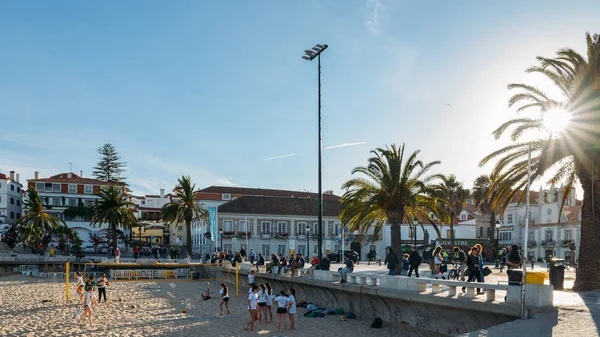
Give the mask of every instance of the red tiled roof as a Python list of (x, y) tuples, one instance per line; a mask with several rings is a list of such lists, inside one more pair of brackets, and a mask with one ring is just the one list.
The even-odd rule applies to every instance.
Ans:
[(9, 178), (9, 177), (2, 173), (0, 173), (0, 179), (3, 179), (8, 180)]
[[(261, 196), (278, 197), (311, 198), (317, 199), (318, 195), (319, 194), (315, 193), (300, 191), (282, 190), (272, 189), (250, 188), (240, 187), (218, 186), (211, 186), (201, 190), (199, 192), (224, 194), (235, 194), (247, 196)], [(323, 199), (338, 199), (341, 197), (331, 194), (323, 194)]]
[(30, 179), (26, 180), (29, 182), (50, 182), (63, 183), (84, 184), (103, 185), (107, 185), (108, 183), (100, 180), (88, 178), (83, 178), (71, 172), (71, 178), (68, 178), (68, 173), (60, 173), (60, 174), (52, 176), (48, 178)]

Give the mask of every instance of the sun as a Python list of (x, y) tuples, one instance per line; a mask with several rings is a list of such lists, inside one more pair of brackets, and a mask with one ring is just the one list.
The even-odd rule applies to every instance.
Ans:
[(568, 124), (570, 120), (570, 115), (566, 112), (562, 110), (549, 110), (544, 114), (543, 119), (543, 124), (545, 129), (552, 133), (560, 133)]

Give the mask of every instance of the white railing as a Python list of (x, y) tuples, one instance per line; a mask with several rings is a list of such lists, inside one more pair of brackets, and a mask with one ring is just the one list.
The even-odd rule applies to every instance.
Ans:
[(159, 279), (182, 278), (189, 277), (190, 273), (190, 269), (159, 270), (143, 269), (137, 270), (112, 270), (112, 273), (110, 274), (110, 278), (115, 279), (129, 279), (127, 280), (136, 279)]

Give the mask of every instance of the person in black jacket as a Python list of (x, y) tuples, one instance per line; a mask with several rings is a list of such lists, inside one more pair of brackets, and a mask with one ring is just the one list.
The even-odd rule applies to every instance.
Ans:
[(395, 253), (391, 247), (389, 249), (388, 247), (388, 252), (386, 257), (385, 260), (385, 264), (389, 270), (388, 275), (395, 275), (395, 269), (399, 262), (399, 261)]
[(415, 275), (418, 279), (419, 275), (418, 268), (422, 261), (421, 262), (421, 257), (419, 253), (417, 252), (417, 248), (416, 246), (412, 246), (411, 253), (409, 257), (409, 261), (410, 265), (408, 275), (410, 278), (413, 270), (415, 271)]
[[(470, 282), (476, 279), (479, 282), (483, 282), (482, 274), (480, 270), (480, 261), (481, 257), (480, 257), (478, 248), (474, 246), (471, 250), (467, 258), (467, 262), (468, 274), (469, 276), (467, 282)], [(479, 288), (477, 290), (477, 294), (482, 294)], [(462, 290), (464, 294), (466, 288), (463, 286)]]

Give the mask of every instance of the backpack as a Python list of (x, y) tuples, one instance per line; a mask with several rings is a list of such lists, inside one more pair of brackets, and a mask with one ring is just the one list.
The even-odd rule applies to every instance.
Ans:
[(351, 313), (353, 312), (349, 312), (346, 314), (346, 318), (350, 319), (354, 319), (356, 318), (355, 314)]
[(381, 318), (377, 317), (376, 317), (371, 325), (372, 328), (381, 328), (383, 324), (383, 320)]
[(307, 307), (307, 302), (303, 301), (299, 301), (297, 304), (298, 307)]

